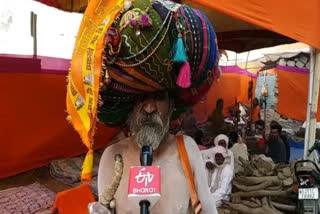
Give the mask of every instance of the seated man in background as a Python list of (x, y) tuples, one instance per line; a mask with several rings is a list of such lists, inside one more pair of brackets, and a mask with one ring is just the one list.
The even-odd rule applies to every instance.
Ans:
[(224, 107), (224, 103), (223, 99), (218, 99), (216, 103), (216, 108), (212, 114), (208, 119), (208, 122), (210, 122), (210, 135), (214, 138), (218, 135), (224, 133), (225, 133), (227, 128), (225, 124), (223, 111)]
[(221, 134), (219, 135), (214, 139), (214, 143), (215, 147), (217, 146), (221, 146), (225, 148), (226, 149), (226, 153), (229, 158), (230, 158), (230, 165), (233, 171), (234, 169), (234, 157), (233, 153), (229, 148), (229, 140), (228, 136), (224, 135), (225, 134)]
[(229, 149), (235, 144), (238, 142), (239, 136), (236, 130), (234, 130), (230, 132), (229, 135), (229, 139), (230, 139), (228, 147), (229, 147)]
[(266, 142), (266, 152), (265, 150), (266, 156), (267, 156), (271, 158), (276, 163), (286, 163), (287, 157), (285, 144), (283, 142), (280, 136), (280, 132), (279, 130), (281, 129), (278, 124), (273, 124), (272, 126), (271, 124), (269, 138)]
[(229, 200), (229, 195), (231, 194), (232, 186), (232, 181), (234, 172), (233, 171), (230, 164), (230, 160), (227, 155), (227, 152), (225, 148), (221, 146), (215, 146), (212, 150), (213, 155), (214, 159), (212, 160), (208, 160), (206, 163), (206, 167), (213, 170), (213, 172), (210, 185), (209, 186), (211, 194), (215, 202), (217, 207), (221, 206), (222, 202), (225, 200)]
[(234, 169), (234, 157), (232, 151), (228, 149), (229, 138), (225, 135), (221, 134), (214, 139), (214, 144), (211, 148), (204, 150), (201, 151), (202, 157), (205, 163), (206, 167), (206, 176), (208, 180), (208, 185), (210, 186), (212, 182), (212, 176), (214, 171), (213, 169), (213, 165), (209, 164), (211, 163), (214, 163), (215, 156), (214, 149), (219, 146), (219, 147), (223, 147), (225, 150), (225, 154), (228, 160), (228, 164), (230, 165), (232, 172)]
[(271, 121), (270, 126), (273, 125), (277, 125), (279, 133), (280, 133), (280, 137), (282, 140), (286, 148), (286, 164), (288, 164), (290, 160), (290, 144), (289, 144), (287, 135), (282, 132), (282, 126), (276, 121)]

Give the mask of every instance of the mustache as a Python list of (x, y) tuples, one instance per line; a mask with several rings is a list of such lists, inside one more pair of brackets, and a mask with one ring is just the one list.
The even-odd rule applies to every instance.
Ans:
[(132, 115), (129, 121), (130, 131), (134, 132), (136, 143), (141, 147), (145, 145), (148, 145), (153, 147), (153, 149), (157, 149), (160, 143), (163, 139), (169, 128), (169, 118), (167, 118), (163, 120), (157, 112), (150, 113), (144, 112), (135, 112), (137, 113)]
[(163, 123), (159, 114), (155, 113), (151, 113), (141, 112), (138, 118), (137, 119), (138, 124), (141, 126), (158, 126), (163, 127)]

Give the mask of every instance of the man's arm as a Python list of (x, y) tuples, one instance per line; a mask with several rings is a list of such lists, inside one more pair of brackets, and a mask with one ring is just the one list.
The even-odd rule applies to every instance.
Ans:
[[(99, 201), (97, 202), (92, 202), (88, 204), (88, 210), (89, 214), (111, 214), (111, 210), (105, 206), (101, 203), (102, 199), (101, 195), (102, 195), (105, 190), (111, 179), (112, 174), (114, 170), (115, 156), (116, 152), (115, 145), (111, 145), (105, 149), (100, 160), (98, 172), (98, 180), (97, 184), (98, 188), (98, 193)], [(111, 209), (115, 209), (115, 201), (114, 201), (110, 203), (110, 205)]]
[(201, 156), (201, 154), (195, 142), (192, 138), (188, 136), (184, 136), (184, 141), (186, 149), (189, 159), (191, 167), (193, 172), (196, 189), (200, 202), (201, 202), (203, 214), (218, 214), (214, 200), (209, 191), (209, 189), (204, 166), (204, 162)]
[(99, 165), (98, 174), (97, 186), (98, 188), (98, 195), (100, 199), (100, 196), (103, 192), (107, 186), (109, 184), (114, 171), (115, 157), (116, 154), (120, 154), (123, 152), (120, 150), (120, 146), (117, 144), (113, 144), (105, 149), (101, 157)]

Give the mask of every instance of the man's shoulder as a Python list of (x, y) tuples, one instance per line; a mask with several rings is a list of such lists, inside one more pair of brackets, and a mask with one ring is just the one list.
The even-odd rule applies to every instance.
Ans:
[(191, 162), (196, 158), (201, 157), (200, 149), (199, 148), (195, 141), (192, 137), (185, 135), (183, 135), (184, 139), (184, 144), (186, 148), (187, 153), (189, 157), (189, 159)]
[(186, 147), (195, 148), (199, 149), (198, 146), (193, 138), (187, 135), (183, 135), (184, 143)]
[(131, 142), (132, 144), (132, 139), (129, 137), (128, 137), (124, 139), (105, 148), (104, 153), (103, 151), (103, 155), (110, 154), (122, 153), (120, 152), (124, 150), (130, 145)]

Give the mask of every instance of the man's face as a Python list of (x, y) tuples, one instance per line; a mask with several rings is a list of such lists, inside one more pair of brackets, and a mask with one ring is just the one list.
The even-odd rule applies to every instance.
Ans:
[(270, 132), (270, 138), (275, 138), (279, 137), (279, 134), (278, 129), (271, 129)]
[(216, 153), (215, 156), (215, 161), (217, 165), (222, 165), (223, 164), (225, 159), (221, 153)]
[(130, 130), (135, 136), (136, 141), (139, 146), (150, 145), (155, 149), (157, 148), (167, 133), (169, 129), (169, 123), (171, 115), (171, 109), (169, 106), (169, 98), (167, 92), (159, 92), (155, 93), (151, 93), (144, 96), (138, 100), (133, 109), (133, 111), (129, 119)]
[(218, 143), (218, 145), (223, 147), (226, 148), (227, 146), (226, 141), (224, 140), (220, 140)]
[(262, 134), (264, 133), (264, 127), (263, 126), (257, 125), (256, 128), (256, 134), (259, 134), (257, 135)]

